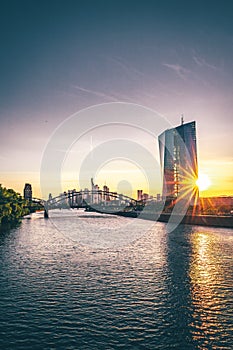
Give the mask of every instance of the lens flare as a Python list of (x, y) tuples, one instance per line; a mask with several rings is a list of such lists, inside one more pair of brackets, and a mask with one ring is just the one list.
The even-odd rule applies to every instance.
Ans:
[(210, 187), (211, 183), (210, 179), (209, 179), (208, 175), (204, 174), (199, 174), (199, 176), (196, 182), (196, 184), (198, 187), (200, 191), (204, 191), (208, 189)]

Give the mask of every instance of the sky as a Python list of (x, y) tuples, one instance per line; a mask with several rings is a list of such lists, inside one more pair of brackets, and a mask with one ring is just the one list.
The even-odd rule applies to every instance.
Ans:
[[(101, 1), (10, 1), (1, 1), (0, 22), (0, 170), (0, 183), (22, 193), (25, 182), (32, 183), (34, 196), (41, 196), (40, 177), (41, 162), (48, 143), (57, 128), (71, 116), (84, 109), (97, 105), (114, 102), (136, 104), (155, 111), (167, 121), (170, 126), (177, 126), (180, 122), (180, 115), (184, 115), (185, 122), (196, 120), (199, 170), (210, 178), (211, 186), (200, 194), (204, 196), (221, 195), (233, 195), (233, 140), (232, 136), (233, 122), (233, 5), (231, 1)], [(106, 183), (114, 190), (124, 181), (128, 181), (130, 187), (148, 189), (146, 175), (132, 162), (128, 161), (129, 171), (127, 177), (122, 158), (117, 166), (114, 159), (112, 166), (106, 163), (94, 175), (101, 184)], [(100, 138), (104, 141), (106, 131), (101, 135), (93, 134), (83, 139), (81, 144), (86, 153), (100, 144)], [(79, 170), (76, 165), (73, 172), (64, 168), (62, 176), (64, 180), (64, 188), (78, 188), (79, 184), (74, 184)], [(145, 136), (133, 132), (137, 137), (138, 144), (145, 142)], [(115, 132), (113, 128), (108, 133), (114, 138)], [(115, 174), (122, 169), (122, 179)], [(153, 139), (148, 147), (153, 152)], [(140, 175), (132, 176), (133, 170)], [(113, 120), (109, 115), (109, 123)], [(78, 140), (74, 147), (78, 148)], [(85, 120), (82, 126), (85, 130)], [(155, 191), (160, 191), (159, 186)]]

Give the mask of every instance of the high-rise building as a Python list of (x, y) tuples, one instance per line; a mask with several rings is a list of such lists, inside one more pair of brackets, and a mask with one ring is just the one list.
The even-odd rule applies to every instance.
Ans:
[(24, 199), (31, 201), (32, 199), (32, 188), (31, 184), (27, 183), (26, 182), (24, 189)]
[(189, 200), (190, 205), (194, 205), (198, 197), (196, 182), (198, 175), (197, 153), (196, 140), (196, 126), (194, 121), (184, 124), (183, 125), (183, 118), (181, 125), (171, 129), (165, 130), (159, 137), (159, 142), (160, 160), (163, 178), (163, 183), (162, 196), (166, 203), (167, 204), (172, 204), (177, 200), (184, 197)]
[(109, 187), (105, 185), (103, 187), (103, 200), (106, 201), (110, 201), (109, 191)]
[(143, 190), (139, 190), (141, 189), (137, 190), (137, 200), (140, 201), (142, 200)]

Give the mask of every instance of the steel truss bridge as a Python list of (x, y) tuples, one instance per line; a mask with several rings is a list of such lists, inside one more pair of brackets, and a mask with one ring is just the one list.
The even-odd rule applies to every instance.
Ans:
[(144, 205), (142, 201), (138, 201), (128, 196), (114, 192), (99, 190), (77, 191), (73, 190), (71, 191), (65, 192), (56, 197), (45, 200), (38, 198), (32, 198), (32, 202), (41, 205), (44, 209), (44, 215), (46, 218), (49, 217), (49, 209), (66, 208), (84, 208), (88, 211), (92, 211), (104, 213), (108, 213), (129, 212), (135, 213), (141, 210)]

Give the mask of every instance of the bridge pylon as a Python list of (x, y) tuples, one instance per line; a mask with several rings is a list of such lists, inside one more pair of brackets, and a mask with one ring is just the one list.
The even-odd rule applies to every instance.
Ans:
[(45, 204), (44, 207), (44, 218), (47, 218), (45, 219), (49, 218), (49, 214), (48, 205)]

